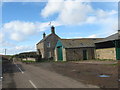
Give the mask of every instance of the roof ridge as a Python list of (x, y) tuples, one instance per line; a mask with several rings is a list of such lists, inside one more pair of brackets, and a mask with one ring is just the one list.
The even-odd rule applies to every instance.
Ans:
[(59, 39), (62, 40), (87, 40), (100, 39), (104, 39), (102, 38), (79, 38), (71, 39), (73, 38), (69, 39)]

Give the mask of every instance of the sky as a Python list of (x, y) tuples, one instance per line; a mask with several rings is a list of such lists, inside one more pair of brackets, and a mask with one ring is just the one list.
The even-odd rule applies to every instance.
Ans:
[(58, 2), (54, 2), (50, 0), (46, 1), (38, 2), (12, 2), (14, 1), (8, 2), (3, 2), (0, 6), (0, 8), (2, 12), (1, 16), (2, 18), (2, 25), (0, 24), (1, 27), (0, 32), (0, 54), (4, 54), (5, 49), (7, 50), (7, 54), (11, 55), (13, 54), (17, 54), (23, 52), (32, 51), (36, 51), (36, 44), (42, 39), (44, 31), (47, 35), (51, 33), (50, 27), (52, 27), (48, 24), (51, 22), (52, 23), (50, 24), (55, 26), (55, 31), (56, 33), (59, 37), (68, 39), (71, 38), (103, 38), (108, 36), (117, 32), (118, 28), (118, 2), (90, 2), (92, 1), (86, 2), (81, 2), (77, 0), (58, 0)]

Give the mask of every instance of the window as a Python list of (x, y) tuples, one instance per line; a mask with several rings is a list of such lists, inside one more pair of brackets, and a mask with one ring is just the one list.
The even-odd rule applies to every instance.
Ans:
[(50, 47), (50, 42), (47, 42), (47, 47)]
[(51, 52), (48, 52), (48, 57), (51, 58)]

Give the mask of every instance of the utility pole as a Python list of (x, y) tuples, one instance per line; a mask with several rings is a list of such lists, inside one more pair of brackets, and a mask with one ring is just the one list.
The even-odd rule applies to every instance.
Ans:
[(5, 49), (5, 56), (6, 54), (6, 50), (8, 49)]

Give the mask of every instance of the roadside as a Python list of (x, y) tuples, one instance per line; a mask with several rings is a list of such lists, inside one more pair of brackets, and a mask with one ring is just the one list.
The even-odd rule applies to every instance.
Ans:
[(3, 67), (4, 72), (3, 77), (4, 77), (3, 82), (3, 88), (100, 88), (94, 85), (86, 84), (84, 84), (73, 79), (62, 75), (54, 72), (52, 72), (49, 70), (44, 69), (40, 67), (37, 67), (33, 65), (27, 64), (22, 63), (17, 61), (13, 61), (13, 63), (9, 62), (11, 61), (6, 60), (4, 63), (4, 69)]
[[(34, 65), (41, 68), (41, 67), (47, 70), (51, 70), (50, 71), (58, 73), (64, 76), (66, 76), (72, 78), (85, 84), (89, 84), (96, 85), (102, 88), (118, 88), (118, 66), (116, 61), (99, 61), (87, 60), (89, 61), (84, 61), (68, 62), (50, 62), (34, 63), (30, 65)], [(99, 77), (99, 75), (107, 75), (110, 77)]]
[(2, 58), (0, 56), (0, 89), (2, 89)]
[(11, 87), (15, 88), (15, 84), (13, 79), (15, 66), (13, 65), (11, 61), (7, 59), (3, 59), (2, 62), (2, 71), (3, 75), (2, 84), (2, 88), (7, 88), (5, 87), (9, 88)]

